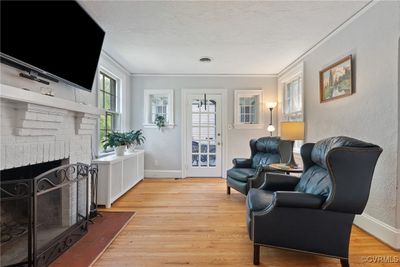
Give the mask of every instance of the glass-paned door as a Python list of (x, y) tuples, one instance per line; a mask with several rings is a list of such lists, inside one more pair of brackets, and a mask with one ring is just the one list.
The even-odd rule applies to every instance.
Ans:
[(221, 101), (219, 95), (196, 95), (189, 95), (187, 101), (187, 130), (188, 149), (187, 154), (187, 176), (192, 177), (221, 177), (221, 155), (222, 157), (221, 148), (222, 145), (221, 140)]

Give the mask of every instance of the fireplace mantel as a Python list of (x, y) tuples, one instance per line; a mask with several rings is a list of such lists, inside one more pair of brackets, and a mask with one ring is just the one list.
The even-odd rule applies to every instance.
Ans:
[(79, 162), (90, 164), (92, 156), (93, 138), (96, 133), (96, 126), (101, 112), (95, 107), (78, 103), (68, 100), (55, 97), (46, 96), (39, 93), (28, 91), (9, 85), (0, 84), (0, 123), (1, 127), (0, 132), (0, 170), (8, 169), (61, 159), (69, 159), (69, 163), (73, 164)]
[(5, 99), (12, 101), (39, 105), (72, 111), (82, 113), (98, 116), (100, 113), (99, 109), (95, 107), (78, 103), (72, 101), (50, 96), (43, 95), (39, 93), (29, 91), (19, 88), (7, 85), (1, 84), (0, 87), (0, 98)]

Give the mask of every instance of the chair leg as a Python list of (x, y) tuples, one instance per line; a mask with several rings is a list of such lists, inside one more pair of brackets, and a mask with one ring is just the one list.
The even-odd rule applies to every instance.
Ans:
[(227, 194), (230, 195), (231, 191), (229, 186), (227, 186)]
[(254, 244), (254, 249), (253, 260), (253, 264), (255, 265), (259, 265), (260, 261), (260, 245), (258, 245)]
[(341, 265), (343, 267), (349, 267), (350, 265), (349, 264), (349, 260), (347, 259), (340, 259)]

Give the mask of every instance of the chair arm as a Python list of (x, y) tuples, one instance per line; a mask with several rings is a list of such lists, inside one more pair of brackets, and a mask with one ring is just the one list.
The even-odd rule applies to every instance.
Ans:
[(264, 183), (258, 188), (261, 189), (271, 191), (293, 191), (299, 181), (299, 177), (287, 175), (283, 174), (266, 172), (264, 176)]
[(304, 208), (311, 208), (316, 209), (321, 208), (321, 204), (322, 205), (326, 199), (322, 196), (299, 192), (278, 191), (274, 192), (273, 202), (275, 207), (281, 207)]
[(235, 158), (231, 161), (233, 162), (235, 168), (251, 168), (252, 161), (251, 159), (239, 158)]

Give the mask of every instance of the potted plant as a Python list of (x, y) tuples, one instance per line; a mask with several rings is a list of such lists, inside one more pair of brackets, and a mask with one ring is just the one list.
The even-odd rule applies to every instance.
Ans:
[(123, 156), (127, 145), (129, 144), (129, 139), (127, 133), (121, 132), (111, 132), (106, 135), (106, 139), (103, 142), (103, 146), (105, 150), (109, 147), (114, 147), (116, 152), (117, 157), (118, 156)]
[(145, 142), (146, 138), (143, 136), (143, 132), (141, 128), (140, 130), (135, 131), (133, 130), (128, 133), (127, 134), (129, 141), (129, 146), (128, 144), (129, 150), (129, 151), (133, 152), (135, 149), (137, 145), (141, 145)]
[(157, 114), (155, 118), (155, 123), (157, 126), (160, 131), (161, 129), (161, 128), (165, 127), (165, 125), (166, 121), (164, 116)]

